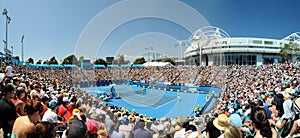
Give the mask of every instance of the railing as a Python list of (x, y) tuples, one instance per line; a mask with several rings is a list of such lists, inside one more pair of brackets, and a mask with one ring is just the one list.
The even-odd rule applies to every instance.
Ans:
[(199, 70), (198, 68), (197, 74), (194, 79), (193, 82), (194, 84), (196, 82), (198, 77), (201, 73), (201, 72), (203, 69), (203, 68), (202, 66)]
[(165, 76), (165, 74), (169, 73), (170, 71), (171, 70), (167, 70), (160, 75), (157, 75), (159, 76), (152, 81), (152, 82), (156, 82), (160, 79)]
[(210, 83), (210, 85), (213, 83), (218, 76), (222, 69), (222, 68), (219, 70), (218, 71), (215, 76), (215, 78), (214, 76)]
[[(134, 78), (141, 73), (146, 68), (144, 67), (137, 72), (132, 77), (129, 78), (132, 79)], [(130, 72), (131, 72), (131, 70), (129, 71), (128, 76), (130, 76)], [(132, 69), (132, 68), (131, 68)]]
[(209, 105), (213, 99), (214, 97), (214, 93), (212, 93), (209, 99), (206, 103), (201, 109), (199, 113), (199, 115), (203, 114), (206, 109)]
[(171, 83), (174, 83), (185, 70), (182, 70), (178, 75), (173, 78), (175, 79), (172, 79)]

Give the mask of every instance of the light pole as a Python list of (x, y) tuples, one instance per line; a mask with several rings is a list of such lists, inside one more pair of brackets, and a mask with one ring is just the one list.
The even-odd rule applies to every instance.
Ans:
[(181, 57), (179, 57), (181, 61), (182, 57), (182, 42), (183, 41), (179, 40), (179, 46), (180, 52), (179, 50), (180, 54), (179, 56)]
[(178, 60), (181, 61), (183, 60), (184, 62), (184, 66), (186, 63), (186, 62), (183, 55), (182, 48), (183, 47), (187, 47), (191, 45), (191, 40), (177, 40), (177, 44), (174, 46), (177, 47), (178, 46), (179, 47), (178, 56)]
[(201, 42), (199, 46), (199, 43), (197, 43), (199, 47), (199, 63), (200, 67), (202, 64), (202, 44)]
[(21, 54), (22, 58), (22, 65), (24, 61), (24, 55), (23, 51), (24, 53), (23, 48), (23, 46), (24, 34), (21, 39), (21, 52), (22, 56)]
[(13, 57), (13, 48), (14, 48), (11, 44), (11, 57)]
[(150, 59), (150, 53), (149, 55), (150, 50), (153, 50), (153, 47), (146, 47), (145, 50), (148, 51), (149, 51), (148, 54), (148, 65), (149, 67)]
[(5, 45), (4, 52), (7, 57), (7, 52), (8, 38), (8, 24), (10, 23), (11, 19), (8, 15), (8, 13), (7, 9), (4, 9), (2, 13), (2, 16), (3, 14), (6, 18), (6, 36)]
[(179, 46), (179, 50), (178, 59), (181, 59), (179, 60), (183, 59), (182, 47), (187, 47), (189, 42), (189, 40), (177, 40), (177, 45), (176, 43), (175, 47)]
[(199, 66), (203, 65), (202, 64), (201, 60), (202, 62), (202, 56), (201, 58), (202, 54), (202, 40), (199, 39), (202, 39), (198, 36), (197, 36), (192, 39), (192, 43), (196, 45), (199, 49)]
[[(4, 47), (3, 56), (2, 54), (3, 57), (1, 61), (2, 62), (4, 63), (6, 58), (5, 51), (6, 41), (4, 40), (3, 39)], [(2, 63), (1, 62), (1, 64), (2, 64)]]
[(154, 51), (154, 61), (155, 63), (157, 59), (156, 55), (157, 57), (156, 51), (157, 50), (152, 47)]

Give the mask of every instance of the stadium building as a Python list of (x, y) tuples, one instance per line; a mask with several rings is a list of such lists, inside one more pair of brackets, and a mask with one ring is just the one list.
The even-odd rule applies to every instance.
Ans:
[[(187, 65), (199, 64), (206, 65), (229, 65), (233, 64), (244, 65), (257, 65), (277, 63), (281, 63), (280, 51), (284, 46), (284, 45), (292, 42), (299, 47), (300, 43), (300, 32), (294, 33), (280, 40), (276, 39), (263, 38), (241, 37), (231, 37), (223, 30), (219, 28), (210, 26), (198, 29), (188, 40), (184, 41), (179, 41), (180, 45), (188, 46), (184, 53), (184, 57)], [(292, 61), (300, 60), (300, 55), (295, 52)]]

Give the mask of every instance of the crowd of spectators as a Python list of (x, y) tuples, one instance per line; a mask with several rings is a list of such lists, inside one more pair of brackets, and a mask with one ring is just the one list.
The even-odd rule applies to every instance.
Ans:
[[(20, 138), (29, 137), (41, 137), (45, 138), (60, 137), (80, 138), (87, 137), (114, 137), (127, 138), (131, 137), (142, 138), (153, 137), (157, 138), (166, 137), (174, 137), (178, 138), (185, 137), (207, 137), (211, 138), (226, 137), (265, 137), (269, 138), (282, 137), (294, 137), (300, 122), (298, 114), (298, 100), (300, 77), (300, 63), (285, 63), (256, 66), (252, 65), (210, 66), (186, 66), (164, 67), (122, 68), (107, 68), (90, 70), (70, 69), (27, 68), (7, 64), (2, 66), (1, 87), (0, 114), (0, 137), (16, 137)], [(106, 104), (102, 99), (96, 98), (76, 87), (74, 83), (84, 82), (128, 80), (128, 79), (149, 82), (166, 82), (183, 85), (192, 84), (217, 86), (221, 88), (221, 94), (209, 113), (195, 116), (180, 116), (176, 118), (153, 118), (134, 111), (129, 111), (123, 107)], [(94, 87), (94, 82), (89, 84)]]

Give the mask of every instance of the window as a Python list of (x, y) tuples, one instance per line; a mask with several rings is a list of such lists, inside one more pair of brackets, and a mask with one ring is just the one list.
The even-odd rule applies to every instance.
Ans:
[(263, 46), (249, 46), (249, 48), (263, 48)]
[(280, 47), (265, 47), (265, 49), (280, 49)]
[(262, 41), (260, 40), (253, 40), (253, 44), (262, 44)]
[(245, 46), (229, 46), (229, 48), (248, 48)]
[(273, 45), (273, 41), (264, 41), (264, 44), (269, 45)]

